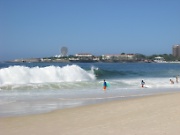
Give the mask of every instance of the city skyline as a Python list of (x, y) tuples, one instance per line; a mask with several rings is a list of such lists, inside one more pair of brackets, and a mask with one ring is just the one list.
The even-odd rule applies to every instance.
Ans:
[(27, 59), (25, 60), (32, 59), (41, 59), (45, 58), (46, 59), (55, 57), (58, 58), (62, 58), (67, 56), (68, 57), (72, 57), (72, 56), (76, 57), (77, 56), (79, 57), (81, 54), (83, 57), (87, 57), (85, 56), (89, 57), (96, 56), (94, 57), (109, 56), (107, 57), (111, 56), (109, 57), (113, 56), (118, 57), (122, 55), (141, 55), (148, 56), (146, 57), (152, 56), (156, 57), (156, 55), (159, 57), (161, 56), (159, 55), (172, 55), (177, 58), (180, 58), (180, 44), (175, 44), (177, 45), (172, 45), (171, 52), (172, 53), (166, 54), (168, 53), (157, 54), (148, 55), (137, 53), (125, 53), (123, 52), (115, 54), (110, 53), (104, 54), (94, 55), (93, 53), (85, 52), (77, 52), (74, 54), (68, 54), (68, 50), (70, 49), (65, 46), (61, 47), (60, 49), (60, 53), (52, 56), (39, 57), (23, 58), (19, 58), (19, 59), (17, 58), (13, 60), (9, 60), (11, 61), (22, 60)]
[(69, 48), (68, 54), (74, 54), (83, 52), (87, 52), (95, 55), (108, 54), (131, 53), (138, 53), (146, 55), (159, 54), (172, 54), (172, 46), (176, 44), (180, 44), (180, 7), (179, 9), (180, 1), (178, 0), (174, 0), (158, 1), (154, 0), (150, 1), (138, 0), (137, 1), (131, 0), (94, 0), (90, 1), (78, 0), (75, 1), (71, 0), (63, 0), (59, 1), (55, 0), (35, 0), (27, 1), (19, 0), (15, 1), (11, 0), (0, 0), (0, 20), (0, 61), (3, 61), (21, 58), (40, 58), (53, 56), (60, 53), (60, 49), (63, 45)]

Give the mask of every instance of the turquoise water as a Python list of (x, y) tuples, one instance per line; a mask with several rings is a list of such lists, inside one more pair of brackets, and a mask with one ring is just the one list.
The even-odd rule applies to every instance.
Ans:
[[(180, 83), (176, 83), (175, 77), (180, 75), (180, 64), (160, 63), (90, 63), (19, 63), (0, 63), (0, 116), (3, 117), (18, 115), (23, 115), (41, 113), (48, 112), (54, 110), (90, 104), (112, 100), (119, 100), (127, 98), (137, 97), (155, 94), (171, 92), (175, 92), (179, 91)], [(104, 78), (110, 85), (106, 91), (102, 91), (102, 85)], [(141, 80), (145, 80), (145, 88), (141, 88)], [(174, 80), (174, 84), (169, 83), (169, 79)]]

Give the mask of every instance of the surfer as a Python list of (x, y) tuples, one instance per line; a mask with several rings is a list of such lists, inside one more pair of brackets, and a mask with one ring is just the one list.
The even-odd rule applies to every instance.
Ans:
[(145, 83), (142, 79), (141, 84), (143, 88), (145, 84)]
[(104, 79), (103, 88), (105, 90), (106, 90), (107, 84), (105, 80)]
[(174, 82), (171, 78), (170, 80), (170, 83), (173, 84), (174, 84)]

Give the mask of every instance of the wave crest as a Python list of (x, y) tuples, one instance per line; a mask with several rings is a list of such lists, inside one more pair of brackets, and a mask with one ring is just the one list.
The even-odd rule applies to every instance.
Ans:
[(76, 65), (67, 65), (63, 67), (52, 66), (42, 67), (33, 67), (17, 66), (13, 66), (6, 68), (0, 69), (0, 85), (4, 85), (21, 84), (37, 83), (56, 82), (67, 82), (82, 81), (86, 81), (95, 80), (96, 78), (94, 74), (93, 70), (87, 71)]

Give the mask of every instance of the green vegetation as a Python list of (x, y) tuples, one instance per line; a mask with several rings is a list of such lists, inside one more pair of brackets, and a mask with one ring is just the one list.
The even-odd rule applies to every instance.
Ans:
[(144, 59), (152, 61), (156, 58), (154, 57), (163, 57), (165, 61), (180, 61), (180, 58), (175, 57), (171, 54), (156, 54), (148, 56), (146, 56), (142, 54), (138, 54), (136, 55), (138, 59)]

